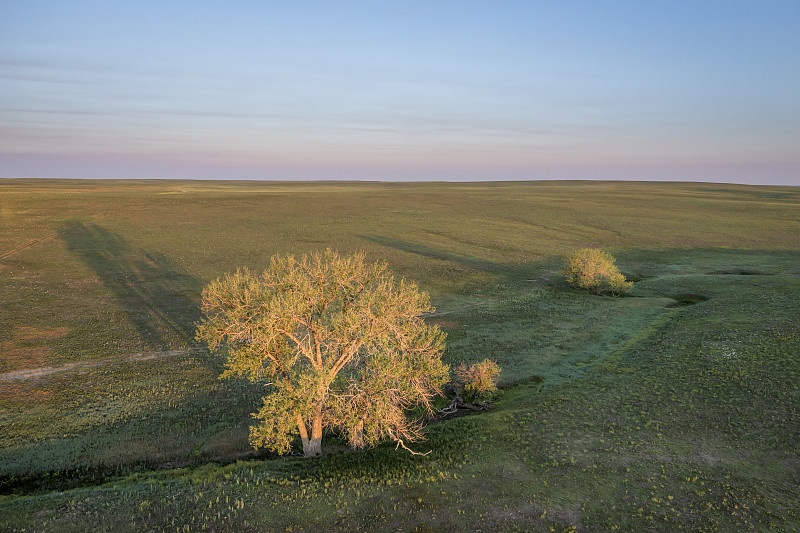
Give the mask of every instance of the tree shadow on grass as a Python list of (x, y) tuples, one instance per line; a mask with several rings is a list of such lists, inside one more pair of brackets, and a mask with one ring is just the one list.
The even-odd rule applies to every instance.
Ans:
[(200, 310), (196, 299), (201, 290), (199, 282), (178, 268), (163, 254), (147, 252), (132, 246), (121, 236), (95, 224), (85, 224), (81, 222), (69, 222), (59, 230), (59, 237), (66, 243), (68, 250), (84, 261), (106, 287), (113, 293), (139, 335), (143, 344), (150, 350), (162, 350), (180, 344), (192, 344), (194, 335), (194, 323), (200, 319)]
[(481, 258), (430, 247), (421, 244), (388, 237), (373, 235), (369, 236), (365, 235), (359, 235), (360, 238), (380, 245), (385, 246), (431, 258), (442, 260), (454, 263), (460, 266), (480, 271), (497, 273), (502, 272), (507, 272), (511, 269), (505, 265), (487, 260)]

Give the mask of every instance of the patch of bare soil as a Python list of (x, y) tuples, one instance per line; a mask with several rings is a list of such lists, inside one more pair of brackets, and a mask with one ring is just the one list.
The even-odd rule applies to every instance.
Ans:
[(10, 341), (4, 341), (0, 343), (0, 354), (6, 369), (20, 369), (41, 367), (47, 363), (52, 353), (52, 349), (48, 346), (27, 347), (18, 345), (14, 342)]
[(453, 320), (444, 319), (438, 318), (431, 319), (427, 319), (426, 322), (430, 325), (436, 325), (443, 329), (456, 329), (459, 327), (459, 323)]
[(32, 327), (24, 326), (22, 327), (18, 327), (15, 331), (15, 338), (21, 342), (45, 342), (55, 340), (64, 337), (69, 333), (70, 329), (66, 327), (43, 329)]
[(21, 380), (17, 381), (4, 383), (0, 390), (0, 401), (12, 402), (14, 404), (41, 404), (50, 400), (54, 395), (53, 390), (47, 387), (38, 386), (36, 381), (24, 381)]

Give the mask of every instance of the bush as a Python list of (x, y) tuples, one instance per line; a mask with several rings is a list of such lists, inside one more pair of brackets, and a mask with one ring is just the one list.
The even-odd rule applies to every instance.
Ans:
[(456, 380), (463, 385), (464, 393), (464, 400), (471, 402), (488, 400), (497, 389), (497, 380), (501, 370), (497, 363), (489, 359), (483, 361), (472, 365), (468, 367), (463, 363), (454, 369), (456, 376)]
[(627, 280), (614, 264), (615, 260), (609, 253), (597, 248), (585, 248), (576, 251), (567, 256), (564, 273), (567, 282), (577, 287), (594, 291), (598, 296), (605, 290), (610, 292), (613, 296), (617, 296), (621, 293), (629, 291), (633, 283)]

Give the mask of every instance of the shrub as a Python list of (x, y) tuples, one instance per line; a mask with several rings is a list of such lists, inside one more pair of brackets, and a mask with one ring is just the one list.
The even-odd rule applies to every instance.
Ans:
[(565, 269), (563, 273), (566, 277), (567, 282), (579, 288), (591, 290), (599, 296), (605, 290), (609, 291), (613, 296), (617, 296), (621, 293), (626, 292), (632, 287), (633, 283), (627, 280), (614, 264), (615, 260), (609, 253), (597, 248), (584, 248), (567, 255)]
[(497, 389), (497, 380), (501, 369), (495, 361), (486, 358), (483, 362), (472, 364), (468, 367), (463, 363), (454, 369), (457, 381), (464, 386), (464, 399), (470, 402), (488, 400)]

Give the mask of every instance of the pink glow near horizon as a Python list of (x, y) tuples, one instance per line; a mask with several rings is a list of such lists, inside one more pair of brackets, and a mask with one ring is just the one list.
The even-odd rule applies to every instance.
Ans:
[(0, 25), (0, 177), (263, 179), (476, 180), (597, 179), (678, 180), (800, 185), (800, 77), (794, 53), (800, 49), (800, 3), (778, 2), (769, 6), (676, 2), (663, 6), (613, 2), (604, 8), (460, 3), (458, 12), (424, 3), (304, 8), (247, 3), (238, 11), (186, 3), (120, 5), (90, 1), (80, 5), (34, 0), (10, 6)]

